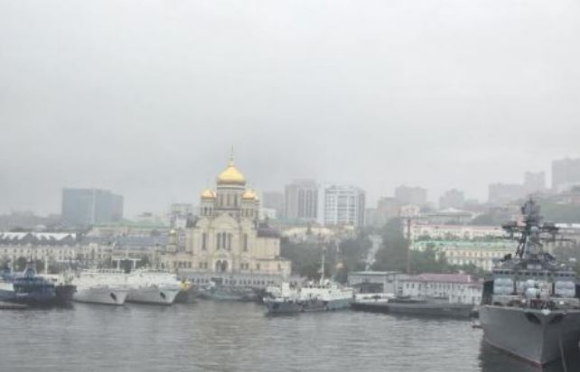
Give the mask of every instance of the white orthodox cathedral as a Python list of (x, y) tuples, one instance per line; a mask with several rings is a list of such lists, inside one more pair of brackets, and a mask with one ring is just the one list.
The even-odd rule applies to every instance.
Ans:
[(209, 277), (217, 275), (243, 278), (267, 278), (273, 275), (279, 278), (287, 278), (291, 272), (291, 261), (280, 257), (280, 236), (277, 230), (271, 228), (265, 223), (259, 221), (259, 199), (254, 191), (246, 187), (246, 179), (235, 166), (233, 159), (230, 159), (228, 166), (218, 177), (216, 191), (208, 188), (201, 193), (198, 216), (191, 226), (186, 229), (186, 240), (184, 250), (180, 251), (176, 248), (175, 239), (170, 238), (170, 243), (163, 258), (164, 265), (171, 269), (178, 269), (183, 272), (193, 274), (198, 277)]

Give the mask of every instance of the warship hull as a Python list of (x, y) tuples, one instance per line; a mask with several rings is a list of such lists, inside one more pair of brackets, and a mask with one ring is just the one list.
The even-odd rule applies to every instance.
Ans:
[(486, 305), (480, 307), (479, 312), (480, 323), (484, 332), (484, 340), (492, 346), (520, 358), (539, 365), (543, 365), (559, 359), (569, 353), (578, 351), (580, 338), (580, 310), (571, 310), (567, 311), (559, 310), (541, 310), (516, 308)]

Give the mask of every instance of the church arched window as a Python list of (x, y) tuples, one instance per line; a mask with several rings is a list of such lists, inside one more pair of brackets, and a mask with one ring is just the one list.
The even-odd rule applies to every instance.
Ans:
[(245, 233), (243, 239), (244, 239), (243, 244), (243, 251), (246, 252), (248, 251), (248, 235), (249, 234)]

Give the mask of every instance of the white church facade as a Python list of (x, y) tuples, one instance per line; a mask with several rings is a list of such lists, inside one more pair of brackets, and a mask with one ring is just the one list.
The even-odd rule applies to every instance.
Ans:
[(198, 217), (186, 231), (186, 240), (184, 249), (180, 252), (173, 243), (174, 239), (170, 238), (170, 242), (162, 258), (165, 267), (178, 270), (185, 275), (202, 282), (216, 276), (220, 277), (226, 281), (243, 284), (253, 284), (257, 281), (264, 285), (272, 284), (272, 278), (284, 279), (291, 275), (291, 262), (280, 256), (280, 233), (259, 220), (259, 198), (254, 191), (246, 187), (246, 179), (236, 167), (232, 158), (227, 167), (218, 177), (215, 191), (209, 188), (201, 192)]

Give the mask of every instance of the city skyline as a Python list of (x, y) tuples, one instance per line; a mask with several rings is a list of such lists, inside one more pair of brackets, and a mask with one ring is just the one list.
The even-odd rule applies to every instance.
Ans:
[[(278, 188), (270, 189), (264, 189), (256, 186), (251, 177), (248, 177), (249, 184), (260, 194), (264, 192), (277, 192), (284, 193), (284, 188), (292, 183), (306, 181), (311, 182), (315, 182), (317, 188), (326, 185), (336, 185), (360, 187), (366, 194), (371, 196), (370, 202), (367, 201), (366, 208), (374, 208), (379, 200), (384, 197), (395, 197), (397, 189), (402, 187), (417, 188), (425, 188), (427, 192), (427, 203), (436, 207), (439, 206), (438, 200), (448, 192), (454, 190), (464, 192), (463, 188), (450, 186), (446, 188), (442, 188), (441, 194), (435, 194), (432, 190), (421, 185), (399, 184), (395, 184), (392, 188), (390, 192), (374, 195), (370, 194), (367, 188), (354, 182), (341, 183), (315, 180), (303, 177), (290, 180), (285, 183)], [(158, 209), (142, 209), (126, 204), (125, 208), (127, 212), (124, 217), (131, 218), (137, 218), (140, 214), (149, 212), (158, 213), (166, 213), (171, 203), (188, 203), (195, 206), (197, 202), (197, 197), (210, 183), (215, 182), (215, 178), (206, 182), (187, 199), (166, 200), (161, 202)], [(44, 211), (31, 208), (11, 208), (4, 210), (0, 209), (0, 214), (7, 214), (13, 212), (32, 212), (42, 215), (52, 215), (57, 214), (61, 211), (62, 197), (63, 190), (72, 187), (62, 187), (54, 197), (56, 207), (52, 210)], [(482, 198), (472, 197), (472, 194), (465, 192), (465, 200), (471, 200), (477, 199), (481, 203), (487, 203), (489, 194), (488, 187), (495, 183), (489, 183), (485, 185), (485, 194)], [(523, 189), (524, 179), (528, 171), (521, 171), (521, 179), (506, 185), (520, 185)], [(112, 188), (102, 187), (104, 190), (111, 190), (121, 195), (127, 200), (131, 200), (131, 195), (126, 195), (122, 192)], [(102, 188), (89, 185), (85, 187), (74, 187), (82, 189), (97, 189)], [(549, 171), (543, 170), (538, 170), (538, 172), (545, 172), (545, 176), (551, 176), (551, 168)], [(550, 177), (546, 177), (547, 189), (551, 189)], [(562, 159), (571, 159), (568, 157)], [(496, 184), (502, 184), (502, 181)], [(245, 169), (242, 165), (241, 169)]]
[(226, 160), (231, 144), (235, 145), (238, 161), (253, 184), (262, 190), (279, 189), (294, 178), (309, 178), (341, 184), (355, 184), (367, 190), (370, 204), (402, 184), (430, 189), (430, 199), (453, 187), (463, 190), (468, 197), (486, 200), (488, 183), (519, 183), (524, 171), (549, 170), (552, 159), (580, 156), (577, 144), (580, 133), (577, 85), (580, 54), (578, 12), (563, 3), (551, 4), (549, 13), (542, 2), (507, 3), (495, 0), (478, 6), (460, 1), (447, 3), (442, 11), (434, 5), (369, 1), (365, 6), (268, 2), (241, 7), (235, 2), (147, 2), (119, 7), (114, 3), (3, 3), (0, 15), (1, 48), (0, 75), (6, 94), (0, 96), (0, 119), (5, 140), (0, 148), (0, 212), (28, 208), (44, 213), (57, 211), (61, 187), (89, 187), (110, 189), (126, 196), (127, 214), (163, 209), (168, 203), (192, 200), (211, 181), (215, 171)]

